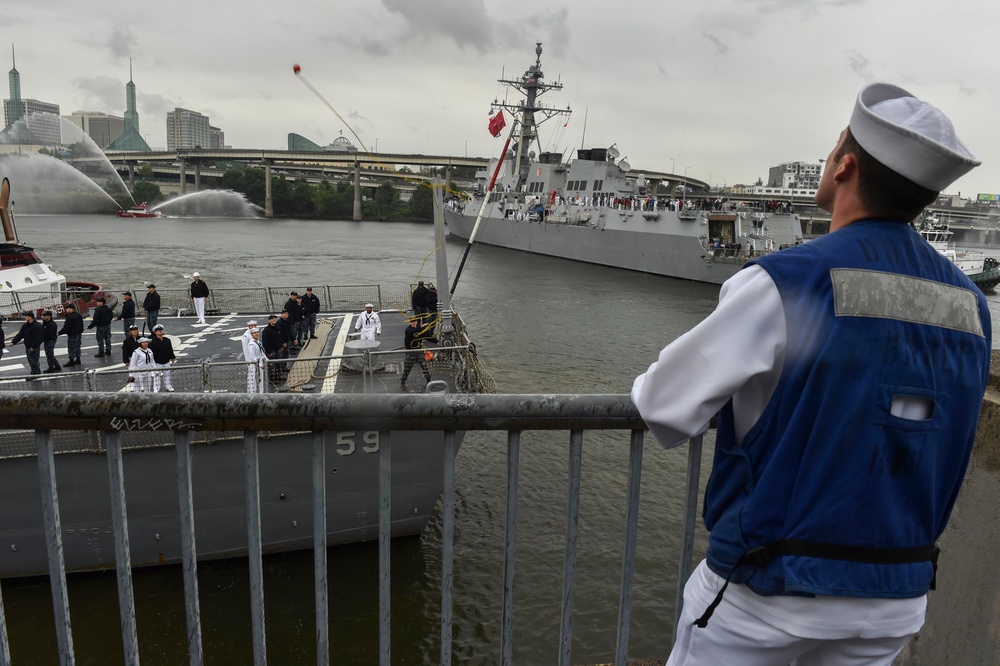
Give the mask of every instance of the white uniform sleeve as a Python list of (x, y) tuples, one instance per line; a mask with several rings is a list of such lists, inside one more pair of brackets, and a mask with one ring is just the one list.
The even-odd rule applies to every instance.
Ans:
[(379, 335), (381, 334), (381, 323), (380, 318), (378, 314), (375, 314), (376, 334)]
[(354, 327), (355, 332), (356, 331), (360, 331), (362, 324), (363, 314), (362, 312), (362, 315), (359, 315)]
[(755, 265), (739, 272), (723, 285), (718, 306), (707, 318), (662, 350), (658, 358), (643, 375), (636, 378), (631, 394), (634, 403), (654, 436), (666, 448), (675, 447), (706, 430), (711, 418), (733, 397), (737, 436), (739, 440), (759, 417), (770, 398), (779, 377), (786, 338), (784, 314), (779, 293), (767, 272)]

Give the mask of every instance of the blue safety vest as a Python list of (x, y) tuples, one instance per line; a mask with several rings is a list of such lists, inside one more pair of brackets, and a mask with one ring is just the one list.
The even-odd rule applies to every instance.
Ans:
[[(780, 380), (762, 415), (738, 445), (734, 439), (732, 402), (720, 412), (714, 466), (705, 494), (704, 520), (711, 534), (707, 559), (710, 569), (763, 595), (823, 595), (884, 598), (916, 597), (927, 593), (933, 577), (932, 551), (949, 518), (969, 460), (990, 364), (991, 332), (987, 304), (978, 287), (902, 222), (859, 221), (804, 245), (780, 251), (752, 262), (767, 271), (778, 289), (786, 319), (787, 343)], [(915, 398), (930, 406), (930, 418), (916, 421), (894, 416), (890, 411), (894, 395)]]

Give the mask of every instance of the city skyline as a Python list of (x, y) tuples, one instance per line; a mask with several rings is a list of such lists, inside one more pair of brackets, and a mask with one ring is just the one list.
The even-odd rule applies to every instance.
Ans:
[[(501, 6), (478, 0), (390, 0), (334, 6), (308, 0), (295, 10), (251, 0), (236, 13), (223, 6), (179, 0), (170, 11), (135, 3), (125, 15), (107, 0), (94, 0), (85, 16), (71, 11), (67, 0), (54, 0), (44, 7), (12, 0), (10, 35), (16, 44), (22, 97), (57, 101), (65, 111), (94, 109), (120, 115), (129, 57), (135, 64), (136, 100), (144, 137), (151, 146), (167, 146), (164, 118), (174, 108), (196, 109), (226, 131), (226, 143), (236, 148), (282, 149), (293, 132), (324, 145), (350, 130), (291, 73), (294, 63), (358, 134), (366, 147), (384, 152), (493, 156), (503, 144), (487, 132), (489, 105), (500, 92), (496, 78), (519, 76), (534, 59), (534, 42), (543, 42), (542, 67), (548, 81), (561, 80), (566, 89), (543, 100), (575, 111), (554, 150), (615, 145), (635, 168), (676, 172), (720, 186), (766, 179), (771, 165), (824, 158), (848, 120), (857, 90), (876, 79), (895, 83), (941, 107), (953, 119), (960, 137), (985, 163), (952, 186), (967, 197), (1000, 191), (1000, 138), (993, 129), (993, 109), (1000, 105), (1000, 87), (993, 81), (988, 40), (972, 39), (971, 20), (991, 25), (1000, 9), (984, 0), (961, 0), (946, 7), (928, 0), (825, 0), (809, 3), (775, 0), (729, 1), (672, 7), (641, 0), (623, 11), (586, 0), (542, 3), (514, 0)], [(906, 14), (906, 30), (886, 30)], [(554, 138), (545, 128), (543, 142)]]

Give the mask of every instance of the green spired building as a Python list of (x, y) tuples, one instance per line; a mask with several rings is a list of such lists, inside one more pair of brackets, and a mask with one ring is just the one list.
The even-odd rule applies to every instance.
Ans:
[(132, 67), (130, 58), (130, 79), (126, 86), (126, 94), (127, 108), (124, 115), (124, 123), (125, 129), (122, 135), (106, 147), (106, 151), (114, 151), (150, 152), (150, 148), (140, 133), (138, 114), (136, 110), (136, 87), (132, 79)]

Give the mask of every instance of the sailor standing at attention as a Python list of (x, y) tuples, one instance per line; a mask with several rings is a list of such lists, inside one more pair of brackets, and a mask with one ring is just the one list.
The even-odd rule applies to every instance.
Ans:
[(161, 305), (160, 295), (156, 291), (155, 284), (150, 284), (146, 295), (143, 302), (143, 308), (146, 313), (146, 322), (151, 334), (154, 326), (156, 325)]
[(379, 315), (373, 311), (373, 303), (367, 303), (363, 312), (359, 316), (355, 325), (355, 331), (360, 331), (360, 340), (373, 340), (381, 334), (381, 323)]
[(264, 370), (267, 357), (262, 344), (259, 339), (259, 330), (255, 328), (250, 330), (251, 335), (249, 344), (247, 346), (247, 353), (245, 357), (248, 362), (247, 381), (247, 393), (264, 393)]
[(193, 280), (190, 289), (191, 299), (194, 305), (197, 317), (197, 323), (205, 324), (205, 304), (210, 292), (205, 282), (201, 279), (199, 271), (192, 274)]
[(244, 331), (241, 337), (241, 341), (244, 359), (249, 361), (249, 345), (252, 339), (253, 339), (252, 334), (257, 328), (257, 320), (251, 320), (247, 322), (247, 330)]
[(157, 324), (154, 328), (154, 336), (149, 343), (149, 348), (153, 355), (158, 371), (154, 373), (153, 392), (159, 392), (162, 383), (167, 392), (175, 392), (171, 380), (171, 367), (176, 361), (176, 357), (172, 348), (172, 341), (165, 334), (163, 324)]
[(156, 365), (153, 354), (148, 348), (150, 340), (145, 337), (140, 337), (138, 341), (140, 345), (133, 353), (129, 363), (129, 371), (130, 369), (129, 381), (135, 382), (135, 392), (146, 392), (152, 390), (152, 378), (151, 373), (155, 371)]
[(665, 348), (632, 388), (632, 399), (657, 440), (669, 449), (704, 431), (713, 415), (719, 413), (714, 464), (705, 493), (703, 517), (710, 536), (706, 558), (686, 582), (676, 641), (667, 665), (889, 665), (923, 623), (938, 553), (935, 543), (945, 528), (969, 462), (990, 364), (991, 322), (984, 295), (954, 264), (927, 244), (909, 224), (946, 187), (980, 163), (957, 137), (952, 123), (939, 109), (890, 84), (871, 84), (859, 92), (850, 122), (825, 163), (815, 202), (832, 214), (829, 235), (756, 259), (723, 285), (719, 305), (709, 317)]
[(123, 299), (121, 311), (117, 319), (123, 321), (123, 331), (128, 338), (130, 328), (134, 325), (136, 316), (136, 304), (130, 291), (125, 291), (122, 293)]

